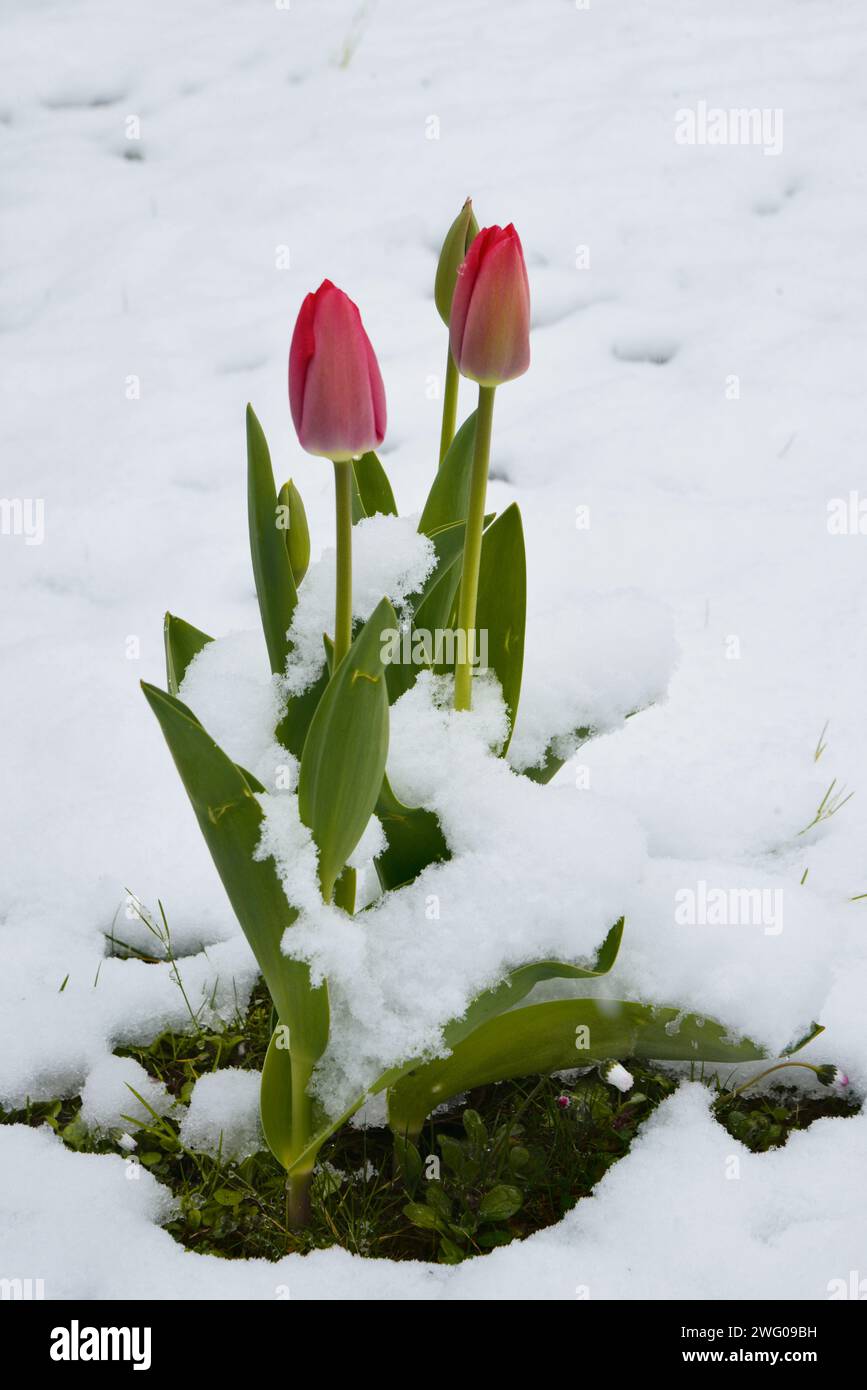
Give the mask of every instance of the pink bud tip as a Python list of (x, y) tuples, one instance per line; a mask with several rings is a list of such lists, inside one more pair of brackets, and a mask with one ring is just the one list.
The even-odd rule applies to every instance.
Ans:
[(561, 1095), (556, 1098), (556, 1103), (559, 1108), (564, 1109), (568, 1108), (571, 1102), (571, 1098), (565, 1095)]
[(528, 279), (520, 239), (513, 225), (505, 228), (494, 226), (482, 229), (472, 242), (458, 273), (450, 314), (450, 340), (452, 354), (460, 373), (486, 386), (496, 386), (526, 373), (530, 361), (529, 332), (530, 307)]
[(386, 426), (385, 392), (376, 357), (365, 331), (358, 308), (348, 296), (326, 279), (316, 292), (307, 295), (298, 314), (289, 354), (289, 395), (292, 418), (301, 445), (308, 452), (341, 461), (364, 454), (382, 443)]

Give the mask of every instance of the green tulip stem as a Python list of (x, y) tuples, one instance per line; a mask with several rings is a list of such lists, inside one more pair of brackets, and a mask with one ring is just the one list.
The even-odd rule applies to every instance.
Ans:
[(286, 1179), (286, 1226), (289, 1231), (305, 1229), (309, 1224), (311, 1216), (311, 1201), (310, 1188), (313, 1174), (312, 1169), (303, 1173), (294, 1173)]
[(336, 508), (336, 597), (333, 665), (334, 672), (348, 651), (352, 640), (352, 487), (353, 469), (351, 461), (334, 461)]
[(445, 379), (439, 459), (439, 465), (441, 468), (455, 434), (459, 385), (459, 374), (449, 345), (447, 353), (447, 363)]
[[(454, 708), (459, 711), (471, 709), (472, 665), (481, 552), (492, 427), (495, 386), (480, 386), (475, 433), (468, 513), (463, 554), (458, 617), (458, 659), (455, 668)], [(461, 652), (461, 633), (464, 640), (464, 648)]]

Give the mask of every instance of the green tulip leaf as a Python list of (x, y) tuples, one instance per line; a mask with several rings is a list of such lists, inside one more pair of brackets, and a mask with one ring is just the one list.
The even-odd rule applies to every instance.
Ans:
[(159, 722), (226, 892), (260, 967), (280, 1019), (292, 1029), (294, 1075), (308, 1075), (328, 1041), (328, 993), (324, 986), (312, 988), (308, 966), (284, 956), (280, 948), (284, 932), (298, 916), (287, 900), (272, 859), (253, 859), (261, 836), (263, 811), (247, 778), (224, 753), (181, 701), (143, 682), (143, 691)]
[(483, 532), (476, 618), (477, 633), (487, 632), (488, 663), (499, 679), (509, 719), (509, 731), (500, 754), (505, 754), (514, 728), (521, 688), (526, 620), (526, 566), (523, 530), (519, 508), (513, 503)]
[(291, 1027), (288, 1031), (290, 1047), (286, 1046), (287, 1036), (278, 1023), (272, 1035), (261, 1074), (260, 1093), (260, 1113), (263, 1131), (268, 1147), (283, 1167), (288, 1169), (296, 1156), (298, 1145), (297, 1133), (293, 1133), (293, 1071), (291, 1049)]
[(164, 641), (168, 690), (173, 696), (177, 695), (187, 669), (194, 656), (214, 639), (184, 620), (166, 612), (164, 623)]
[(571, 750), (568, 756), (561, 756), (554, 752), (554, 743), (549, 744), (546, 748), (541, 763), (537, 766), (521, 769), (521, 775), (538, 784), (544, 785), (550, 782), (559, 770), (578, 748), (593, 737), (595, 731), (587, 726), (576, 731), (568, 741)]
[[(376, 514), (399, 515), (391, 486), (386, 473), (376, 453), (370, 451), (353, 461), (353, 495), (357, 496), (363, 509), (362, 515), (370, 517)], [(353, 523), (361, 518), (353, 514)]]
[(388, 744), (388, 701), (381, 647), (383, 630), (398, 626), (390, 601), (383, 599), (362, 629), (329, 682), (313, 715), (304, 745), (299, 780), (299, 809), (302, 820), (311, 830), (319, 852), (319, 875), (324, 898), (330, 901), (335, 883), (368, 823), (382, 788)]
[(391, 705), (414, 685), (420, 671), (431, 665), (415, 638), (415, 634), (424, 631), (434, 638), (437, 631), (449, 628), (454, 598), (460, 579), (460, 560), (464, 546), (465, 522), (457, 522), (430, 536), (436, 555), (435, 564), (420, 589), (408, 597), (407, 605), (412, 615), (406, 638), (401, 644), (401, 659), (406, 649), (412, 658), (408, 661), (390, 661), (385, 668)]
[[(413, 685), (422, 669), (453, 670), (454, 654), (447, 642), (453, 637), (456, 623), (456, 597), (459, 586), (466, 522), (457, 522), (436, 532), (430, 537), (436, 552), (436, 563), (421, 588), (407, 600), (412, 616), (406, 639), (401, 644), (401, 656), (407, 649), (412, 659), (406, 662), (388, 662), (386, 670), (391, 705)], [(436, 647), (438, 633), (443, 634), (442, 653)], [(484, 518), (486, 527), (494, 518), (494, 513)]]
[(624, 918), (620, 918), (609, 931), (591, 966), (584, 966), (553, 960), (533, 962), (512, 970), (498, 986), (479, 995), (470, 1005), (465, 1015), (449, 1024), (444, 1031), (444, 1040), (452, 1050), (488, 1019), (508, 1011), (523, 1000), (539, 982), (554, 978), (598, 978), (608, 973), (615, 963), (621, 944), (624, 928)]
[(457, 522), (466, 522), (469, 506), (470, 485), (475, 434), (476, 412), (473, 412), (462, 425), (455, 436), (431, 487), (418, 527), (419, 532), (431, 536), (436, 532)]
[(451, 857), (436, 814), (424, 809), (407, 807), (397, 798), (384, 774), (375, 809), (388, 841), (388, 848), (374, 861), (382, 890), (388, 891), (413, 881), (429, 864), (444, 861)]
[[(551, 741), (546, 748), (541, 762), (533, 767), (521, 769), (521, 775), (539, 784), (547, 784), (582, 745), (596, 736), (597, 731), (589, 726), (582, 726), (573, 732), (565, 742), (571, 751), (566, 755), (562, 756), (554, 751), (554, 744), (560, 740)], [(653, 705), (651, 703), (629, 712), (625, 717), (626, 721)]]
[(294, 582), (296, 589), (301, 583), (308, 569), (311, 551), (309, 529), (306, 513), (301, 495), (291, 479), (281, 487), (277, 500), (278, 529), (282, 530)]
[(278, 525), (277, 497), (267, 442), (252, 407), (248, 405), (246, 419), (248, 470), (248, 515), (251, 556), (262, 624), (272, 673), (280, 674), (284, 671), (289, 648), (288, 633), (297, 600), (297, 592), (283, 530)]
[(318, 678), (308, 688), (298, 695), (289, 697), (285, 712), (277, 727), (275, 735), (277, 741), (297, 758), (301, 759), (310, 725), (330, 680), (328, 668), (323, 668)]
[(698, 1061), (736, 1063), (764, 1058), (767, 1052), (748, 1038), (733, 1039), (725, 1026), (712, 1019), (683, 1014), (678, 1010), (622, 1001), (575, 999), (550, 1001), (505, 1012), (488, 1019), (460, 1042), (448, 1057), (434, 1060), (406, 1073), (389, 1091), (389, 1123), (395, 1131), (411, 1138), (418, 1133), (431, 1109), (455, 1095), (477, 1086), (530, 1074), (547, 1073), (588, 1065), (612, 1057), (639, 1057), (661, 1061)]

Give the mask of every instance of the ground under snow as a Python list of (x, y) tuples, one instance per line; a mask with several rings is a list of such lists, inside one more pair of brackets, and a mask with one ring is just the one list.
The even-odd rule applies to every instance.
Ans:
[[(867, 539), (828, 531), (828, 503), (858, 489), (863, 441), (863, 76), (867, 28), (857, 0), (638, 4), (445, 0), (431, 9), (338, 0), (280, 8), (245, 0), (136, 7), (91, 0), (34, 9), (12, 1), (5, 7), (0, 132), (8, 274), (1, 301), (3, 496), (45, 500), (44, 544), (0, 535), (4, 605), (2, 880), (0, 884), (0, 1101), (83, 1091), (89, 1123), (118, 1128), (127, 1081), (110, 1048), (186, 1022), (186, 1004), (166, 965), (106, 958), (105, 934), (154, 944), (123, 892), (165, 905), (186, 994), (228, 1016), (246, 1001), (256, 976), (137, 680), (162, 681), (161, 615), (167, 607), (228, 641), (226, 670), (263, 662), (245, 539), (243, 405), (251, 399), (268, 434), (279, 479), (292, 473), (306, 500), (316, 550), (330, 545), (329, 470), (298, 450), (285, 401), (285, 353), (299, 299), (327, 274), (358, 300), (384, 370), (391, 420), (383, 457), (404, 513), (420, 507), (430, 479), (440, 409), (428, 387), (442, 369), (445, 339), (432, 305), (432, 275), (441, 232), (469, 190), (483, 222), (515, 220), (525, 243), (535, 310), (531, 372), (498, 394), (491, 506), (519, 500), (527, 533), (531, 593), (526, 676), (514, 756), (531, 763), (545, 732), (566, 732), (574, 709), (606, 710), (670, 662), (669, 624), (681, 652), (666, 701), (585, 747), (546, 792), (526, 786), (527, 836), (559, 828), (560, 873), (531, 920), (560, 949), (591, 950), (613, 901), (629, 922), (609, 991), (707, 1010), (777, 1046), (816, 1016), (827, 1030), (808, 1055), (839, 1062), (867, 1085), (867, 935), (867, 759), (862, 648), (867, 611)], [(44, 1277), (49, 1295), (273, 1297), (444, 1297), (827, 1296), (828, 1283), (864, 1266), (867, 1117), (819, 1122), (777, 1154), (749, 1155), (708, 1116), (706, 1092), (688, 1085), (656, 1113), (629, 1154), (558, 1227), (457, 1270), (361, 1261), (338, 1251), (247, 1266), (185, 1254), (158, 1225), (167, 1198), (147, 1172), (130, 1182), (126, 1160), (70, 1154), (48, 1132), (0, 1127), (0, 1275)], [(783, 109), (783, 151), (677, 145), (674, 112), (698, 105)], [(780, 890), (764, 926), (677, 926), (674, 894), (699, 886)], [(241, 1147), (252, 1140), (248, 1084), (227, 1077), (195, 1094), (187, 1121), (210, 1144), (222, 1110)], [(385, 971), (360, 933), (354, 945), (368, 992), (355, 998), (369, 1061), (397, 1043), (375, 1028)], [(504, 886), (501, 941), (488, 934), (455, 988), (479, 987), (503, 950), (526, 947), (526, 926)], [(802, 835), (832, 778), (857, 793), (827, 825)], [(325, 921), (308, 943), (333, 976), (353, 972)], [(238, 699), (267, 728), (273, 692), (253, 675)], [(432, 1036), (444, 996), (457, 951), (443, 954), (440, 992), (418, 1025)], [(467, 909), (469, 880), (447, 865), (446, 898)], [(383, 943), (405, 927), (382, 908)]]

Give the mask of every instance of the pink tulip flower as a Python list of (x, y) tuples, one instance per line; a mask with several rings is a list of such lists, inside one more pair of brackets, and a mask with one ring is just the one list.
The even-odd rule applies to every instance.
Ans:
[(495, 226), (482, 229), (472, 242), (458, 273), (451, 309), (450, 322), (451, 350), (460, 373), (484, 386), (496, 386), (526, 373), (530, 362), (529, 327), (530, 312), (528, 279), (520, 239), (511, 223), (506, 229)]
[(293, 421), (301, 445), (307, 452), (337, 461), (347, 461), (381, 445), (386, 430), (386, 407), (384, 387), (375, 354), (362, 324), (358, 308), (348, 296), (326, 279), (315, 293), (308, 293), (298, 314), (289, 354), (289, 397)]

